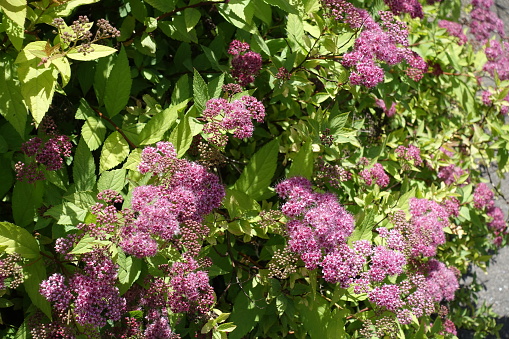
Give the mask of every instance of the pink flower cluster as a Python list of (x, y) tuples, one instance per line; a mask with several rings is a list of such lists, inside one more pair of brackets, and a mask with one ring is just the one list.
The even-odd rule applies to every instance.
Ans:
[(389, 7), (392, 12), (397, 15), (404, 13), (409, 13), (412, 18), (423, 18), (423, 13), (422, 6), (418, 0), (383, 0)]
[[(408, 30), (405, 23), (397, 20), (391, 12), (380, 12), (381, 24), (376, 23), (369, 13), (365, 10), (356, 8), (351, 4), (345, 1), (329, 0), (323, 0), (322, 5), (328, 9), (331, 16), (348, 24), (354, 29), (363, 29), (356, 41), (353, 50), (343, 56), (343, 66), (354, 68), (350, 75), (350, 82), (354, 85), (361, 85), (372, 88), (384, 80), (384, 71), (379, 65), (380, 61), (390, 65), (396, 65), (406, 60), (410, 67), (407, 70), (407, 75), (416, 81), (420, 80), (427, 69), (427, 65), (422, 58), (408, 48)], [(406, 3), (402, 1), (397, 3), (390, 2), (401, 11), (404, 7), (395, 5)]]
[(396, 148), (395, 152), (398, 157), (407, 161), (412, 162), (414, 166), (420, 166), (424, 163), (420, 155), (420, 149), (413, 145), (410, 145), (407, 147), (401, 145)]
[(228, 137), (225, 133), (233, 133), (234, 137), (239, 139), (252, 137), (254, 129), (252, 118), (258, 122), (263, 122), (265, 115), (265, 108), (262, 103), (252, 96), (243, 96), (240, 100), (236, 100), (229, 102), (225, 99), (221, 98), (215, 99), (210, 99), (206, 104), (206, 108), (203, 112), (203, 118), (206, 122), (203, 131), (211, 135), (209, 141), (217, 146), (222, 147), (226, 145), (228, 141)]
[[(121, 230), (121, 240), (120, 245), (125, 252), (140, 257), (152, 256), (157, 253), (158, 247), (156, 239), (164, 241), (170, 241), (187, 225), (201, 224), (205, 215), (209, 214), (215, 208), (219, 207), (225, 195), (225, 191), (217, 176), (208, 172), (206, 168), (196, 163), (181, 159), (177, 159), (177, 155), (172, 144), (168, 142), (159, 142), (156, 147), (147, 147), (143, 150), (139, 167), (141, 173), (153, 172), (162, 182), (158, 185), (150, 185), (140, 186), (134, 189), (131, 202), (132, 209), (124, 213), (125, 223)], [(204, 226), (204, 235), (208, 234), (208, 229)]]
[(447, 31), (450, 35), (458, 38), (458, 44), (461, 45), (465, 44), (467, 42), (467, 38), (463, 31), (463, 26), (459, 23), (447, 20), (440, 20), (438, 23), (439, 27), (446, 29)]
[(382, 109), (386, 116), (390, 118), (391, 117), (395, 115), (396, 111), (396, 103), (394, 102), (392, 102), (391, 106), (388, 110), (387, 108), (384, 100), (380, 99), (375, 99), (375, 105), (380, 108)]
[(249, 44), (241, 42), (237, 40), (233, 40), (230, 44), (228, 51), (229, 55), (233, 55), (232, 64), (232, 75), (238, 82), (242, 86), (246, 86), (254, 81), (256, 75), (258, 74), (262, 67), (262, 59), (260, 54), (249, 50), (250, 48)]
[(372, 168), (362, 170), (359, 174), (363, 179), (367, 185), (371, 185), (374, 183), (381, 187), (386, 187), (389, 183), (390, 179), (383, 167), (380, 163), (375, 163)]
[(446, 185), (451, 185), (457, 182), (460, 177), (466, 173), (463, 169), (453, 164), (448, 165), (450, 166), (446, 166), (440, 167), (438, 174), (438, 178), (442, 179)]
[(190, 258), (185, 262), (175, 262), (169, 271), (171, 278), (170, 282), (171, 292), (168, 297), (168, 304), (172, 312), (179, 313), (185, 312), (189, 313), (206, 314), (214, 303), (215, 299), (214, 292), (209, 283), (208, 275), (206, 271), (198, 270), (198, 264), (194, 259)]
[(290, 219), (287, 224), (287, 231), (289, 238), (289, 248), (294, 252), (299, 254), (308, 269), (315, 269), (324, 259), (324, 255), (335, 252), (339, 246), (344, 244), (354, 227), (354, 218), (339, 203), (335, 195), (330, 193), (317, 193), (313, 192), (310, 181), (305, 178), (301, 177), (293, 177), (282, 182), (276, 186), (276, 191), (280, 197), (287, 200), (280, 210)]
[(410, 225), (411, 229), (408, 232), (407, 236), (411, 245), (411, 251), (413, 256), (417, 256), (422, 255), (426, 257), (431, 257), (436, 255), (437, 246), (445, 243), (445, 235), (443, 228), (449, 226), (449, 214), (444, 207), (433, 201), (425, 199), (410, 198), (410, 212), (412, 216)]
[(55, 308), (60, 314), (64, 314), (71, 308), (76, 320), (80, 325), (85, 326), (90, 325), (96, 327), (101, 327), (105, 326), (108, 320), (116, 321), (120, 319), (126, 308), (126, 298), (120, 297), (119, 290), (115, 285), (117, 278), (117, 271), (118, 267), (104, 250), (95, 250), (82, 256), (82, 261), (85, 265), (82, 271), (77, 271), (66, 281), (65, 277), (58, 273), (51, 275), (48, 279), (43, 281), (40, 286), (40, 292), (47, 300), (53, 304)]
[(502, 20), (498, 17), (496, 13), (490, 10), (490, 8), (493, 4), (493, 0), (472, 0), (473, 11), (470, 14), (471, 19), (470, 24), (470, 33), (474, 36), (475, 40), (480, 42), (482, 44), (486, 43), (492, 34), (496, 32), (503, 38), (505, 37), (504, 24)]
[(495, 241), (496, 245), (497, 244), (501, 243), (502, 238), (500, 237), (502, 233), (503, 234), (507, 233), (507, 224), (503, 212), (500, 208), (495, 206), (494, 195), (493, 191), (489, 188), (487, 184), (483, 183), (479, 183), (474, 190), (474, 207), (480, 209), (486, 209), (486, 213), (491, 219), (487, 226), (494, 230), (495, 235), (498, 237)]
[[(505, 80), (509, 79), (509, 43), (504, 41), (502, 44), (497, 40), (489, 40), (489, 46), (485, 48), (485, 53), (488, 60), (484, 65), (483, 70), (487, 71), (493, 77), (496, 72), (500, 80)], [(487, 95), (483, 94), (483, 102), (488, 103), (489, 94)]]
[(38, 180), (44, 180), (44, 172), (38, 167), (42, 164), (47, 171), (54, 171), (58, 170), (63, 166), (63, 157), (70, 157), (72, 146), (69, 138), (65, 135), (60, 135), (52, 134), (48, 140), (44, 142), (41, 138), (37, 137), (32, 138), (21, 145), (21, 151), (26, 155), (34, 158), (34, 161), (27, 164), (20, 161), (14, 166), (17, 173), (17, 179), (21, 181), (25, 180), (30, 183), (34, 183)]

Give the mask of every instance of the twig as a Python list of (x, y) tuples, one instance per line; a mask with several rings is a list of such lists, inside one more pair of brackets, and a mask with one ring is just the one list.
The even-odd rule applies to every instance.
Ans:
[(93, 107), (91, 108), (103, 119), (107, 121), (114, 127), (117, 132), (119, 132), (129, 145), (130, 147), (134, 149), (138, 147), (125, 135), (125, 134), (121, 129), (121, 128), (116, 125), (111, 119), (97, 109)]

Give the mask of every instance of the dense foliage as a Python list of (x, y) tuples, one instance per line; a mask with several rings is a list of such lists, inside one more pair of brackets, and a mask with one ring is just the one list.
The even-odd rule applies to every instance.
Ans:
[(1, 336), (5, 338), (246, 338), (405, 338), (454, 337), (458, 328), (473, 329), (478, 338), (497, 331), (493, 313), (486, 305), (476, 305), (476, 283), (463, 284), (461, 278), (473, 264), (485, 269), (492, 254), (507, 242), (507, 220), (494, 200), (503, 198), (485, 170), (493, 165), (501, 178), (508, 168), (509, 133), (504, 121), (509, 108), (509, 45), (505, 42), (503, 24), (490, 9), (492, 0), (475, 0), (462, 10), (460, 0), (420, 2), (416, 0), (226, 0), (222, 1), (154, 0), (1, 0), (0, 9), (1, 66), (0, 79), (0, 284)]

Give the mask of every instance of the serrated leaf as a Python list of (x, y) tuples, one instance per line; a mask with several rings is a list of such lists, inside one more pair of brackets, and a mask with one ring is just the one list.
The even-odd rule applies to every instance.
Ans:
[(100, 246), (105, 246), (111, 243), (108, 241), (102, 240), (98, 240), (90, 236), (84, 236), (69, 253), (70, 254), (81, 254), (88, 253), (94, 250), (95, 247), (99, 245)]
[(145, 126), (140, 134), (140, 145), (149, 145), (162, 140), (163, 135), (174, 125), (181, 111), (186, 108), (189, 98), (177, 104), (169, 107), (153, 116), (149, 122)]
[(14, 221), (18, 226), (25, 227), (34, 221), (36, 210), (41, 205), (44, 188), (44, 184), (40, 181), (33, 184), (23, 181), (19, 181), (14, 185), (12, 200), (12, 209)]
[(194, 69), (193, 84), (193, 88), (194, 102), (196, 107), (199, 112), (202, 112), (205, 108), (206, 103), (209, 99), (209, 94), (207, 85), (199, 73), (196, 69)]
[(103, 172), (112, 168), (116, 166), (122, 162), (128, 155), (130, 150), (129, 145), (127, 142), (119, 132), (116, 131), (111, 134), (108, 137), (105, 141), (101, 151), (100, 162), (100, 172)]
[(58, 70), (61, 76), (62, 82), (62, 87), (66, 86), (70, 79), (71, 74), (71, 70), (69, 62), (67, 58), (65, 57), (61, 57), (56, 59), (51, 60), (51, 62)]
[(175, 85), (171, 97), (171, 103), (176, 104), (183, 101), (187, 99), (191, 96), (190, 93), (190, 89), (189, 78), (187, 74), (179, 78), (179, 79)]
[(2, 0), (0, 3), (0, 7), (7, 16), (11, 20), (18, 26), (22, 28), (24, 27), (26, 15), (26, 10), (27, 0)]
[(223, 202), (224, 206), (228, 211), (230, 218), (234, 219), (241, 216), (246, 213), (254, 210), (259, 211), (260, 209), (258, 202), (257, 202), (247, 194), (238, 190), (228, 189), (226, 196)]
[(0, 246), (8, 246), (3, 250), (9, 254), (16, 253), (22, 256), (22, 257), (30, 259), (39, 257), (39, 246), (37, 242), (33, 236), (25, 229), (14, 224), (7, 222), (0, 222)]
[(64, 202), (64, 203), (51, 207), (44, 215), (53, 217), (58, 225), (76, 225), (76, 224), (84, 221), (88, 212), (88, 209), (82, 208), (71, 202)]
[(270, 5), (275, 6), (288, 13), (294, 14), (298, 14), (298, 10), (292, 5), (290, 4), (288, 0), (262, 0), (266, 3)]
[(231, 332), (238, 326), (233, 323), (234, 322), (230, 322), (228, 323), (220, 324), (217, 328), (216, 330), (220, 332)]
[(117, 169), (115, 170), (107, 171), (102, 173), (98, 181), (97, 186), (99, 192), (109, 189), (114, 190), (118, 192), (122, 192), (121, 191), (125, 185), (126, 181), (126, 169)]
[(82, 137), (79, 142), (74, 156), (73, 167), (73, 176), (77, 191), (85, 191), (93, 189), (96, 181), (95, 172), (96, 168), (94, 158), (87, 144)]
[(43, 280), (47, 279), (46, 269), (45, 267), (44, 260), (39, 256), (38, 258), (26, 264), (23, 269), (25, 278), (23, 284), (28, 295), (33, 304), (39, 308), (49, 319), (52, 319), (52, 313), (50, 304), (39, 292), (40, 285)]
[(255, 10), (254, 1), (246, 0), (230, 0), (228, 3), (217, 5), (218, 10), (222, 17), (233, 25), (241, 29), (252, 33), (256, 33), (256, 27), (252, 23), (252, 19), (254, 15)]
[(109, 57), (98, 60), (95, 69), (93, 84), (93, 88), (96, 95), (97, 100), (100, 106), (104, 104), (104, 95), (106, 86), (109, 76), (114, 64), (114, 59), (115, 61), (114, 55), (110, 55)]
[(133, 170), (137, 170), (137, 167), (141, 160), (141, 154), (142, 150), (139, 148), (137, 148), (130, 153), (123, 167), (125, 169)]
[(355, 228), (351, 235), (348, 239), (348, 242), (350, 245), (359, 240), (366, 240), (370, 241), (372, 237), (372, 229), (376, 223), (374, 222), (376, 214), (378, 210), (376, 206), (372, 206), (365, 209), (364, 218), (361, 224)]
[(279, 151), (279, 143), (278, 139), (275, 139), (265, 145), (255, 153), (248, 165), (244, 169), (241, 175), (235, 184), (234, 189), (244, 192), (257, 201), (266, 193), (271, 182), (277, 166), (277, 159)]
[(40, 123), (49, 108), (53, 98), (58, 72), (55, 66), (51, 65), (47, 68), (42, 65), (39, 65), (40, 59), (34, 55), (33, 51), (45, 51), (48, 42), (40, 41), (30, 43), (18, 54), (15, 63), (19, 64), (18, 69), (18, 77), (21, 83), (21, 93), (37, 125)]
[(24, 26), (20, 26), (8, 17), (4, 15), (2, 25), (3, 23), (3, 28), (7, 34), (11, 43), (17, 50), (22, 50), (23, 44), (25, 33)]
[(81, 61), (87, 61), (94, 60), (105, 57), (117, 52), (117, 50), (111, 47), (95, 44), (90, 44), (94, 51), (85, 53), (79, 51), (75, 48), (71, 49), (66, 55), (70, 59)]
[(190, 124), (190, 118), (184, 117), (177, 126), (172, 132), (170, 136), (169, 140), (175, 147), (177, 151), (177, 155), (179, 158), (182, 157), (191, 145), (193, 138), (193, 133)]
[(291, 177), (300, 176), (311, 179), (314, 171), (314, 166), (315, 154), (312, 150), (312, 146), (311, 142), (306, 142), (292, 160), (292, 163), (289, 171), (287, 177)]
[(131, 287), (133, 283), (137, 280), (141, 273), (142, 263), (140, 259), (135, 257), (130, 256), (126, 256), (123, 251), (119, 250), (117, 258), (117, 263), (119, 266), (118, 276), (119, 282), (123, 285), (121, 290), (126, 291)]
[(13, 66), (13, 60), (6, 55), (2, 55), (0, 58), (0, 63), (4, 71), (0, 73), (0, 113), (14, 128), (18, 132), (20, 136), (24, 136), (25, 128), (27, 117), (27, 109), (24, 103), (19, 83), (14, 75)]
[(93, 116), (89, 116), (86, 120), (82, 127), (81, 134), (82, 132), (82, 137), (88, 146), (91, 151), (98, 149), (101, 145), (103, 141), (106, 134), (106, 127), (100, 118)]
[(105, 88), (104, 101), (109, 116), (112, 117), (119, 113), (127, 104), (131, 89), (132, 82), (129, 64), (125, 50), (123, 46), (120, 52), (116, 59), (112, 69), (108, 77)]

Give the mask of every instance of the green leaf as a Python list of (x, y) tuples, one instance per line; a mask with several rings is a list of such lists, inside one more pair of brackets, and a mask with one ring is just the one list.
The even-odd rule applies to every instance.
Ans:
[(277, 166), (277, 159), (279, 151), (279, 143), (278, 139), (275, 139), (265, 145), (255, 153), (250, 162), (244, 169), (241, 175), (235, 184), (233, 189), (244, 192), (256, 200), (260, 199), (267, 191)]
[(158, 10), (164, 13), (172, 11), (175, 7), (176, 0), (145, 0), (146, 4), (147, 3)]
[(4, 71), (0, 73), (0, 113), (14, 128), (18, 132), (20, 136), (24, 136), (27, 117), (27, 109), (23, 101), (23, 97), (21, 93), (20, 85), (16, 78), (13, 68), (13, 60), (5, 54), (0, 57), (0, 63)]
[(245, 193), (237, 190), (229, 189), (228, 188), (226, 196), (223, 202), (224, 206), (228, 211), (230, 218), (234, 219), (235, 218), (240, 217), (246, 213), (252, 211), (260, 211), (260, 206), (255, 200)]
[(108, 77), (105, 88), (104, 101), (107, 111), (110, 117), (114, 116), (124, 109), (128, 101), (131, 89), (132, 82), (129, 64), (125, 50), (123, 46), (120, 52), (116, 59), (112, 69)]
[(96, 178), (95, 174), (96, 168), (94, 158), (88, 146), (83, 137), (79, 141), (74, 157), (73, 168), (73, 176), (77, 191), (84, 191), (91, 190), (95, 187)]
[(122, 162), (128, 155), (130, 150), (129, 145), (122, 135), (117, 131), (116, 131), (109, 135), (104, 144), (101, 151), (100, 162), (100, 172), (103, 172), (112, 168), (116, 166)]
[(94, 51), (85, 53), (79, 51), (75, 48), (71, 49), (66, 55), (70, 59), (81, 61), (87, 61), (94, 60), (105, 57), (117, 52), (117, 50), (111, 47), (105, 46), (106, 45), (90, 44)]
[(98, 240), (93, 237), (89, 236), (84, 236), (69, 253), (70, 254), (81, 254), (88, 253), (92, 251), (93, 251), (96, 246), (106, 246), (110, 244), (112, 244), (108, 241), (102, 240)]
[(312, 146), (311, 142), (306, 142), (300, 149), (297, 154), (292, 160), (292, 164), (288, 173), (286, 177), (290, 177), (301, 176), (310, 179), (312, 178), (314, 170), (314, 166), (315, 154), (312, 150)]
[(0, 3), (0, 7), (10, 20), (11, 20), (19, 27), (23, 28), (25, 24), (26, 13), (26, 9), (27, 1), (25, 0), (2, 0)]
[[(51, 14), (49, 21), (44, 21), (48, 23), (51, 22), (53, 18), (58, 17), (66, 17), (70, 15), (74, 9), (80, 6), (95, 3), (101, 0), (71, 0), (69, 1), (64, 3), (58, 6), (54, 7), (53, 7), (47, 12)], [(51, 9), (53, 9), (55, 13), (51, 13)]]
[(127, 291), (138, 278), (140, 276), (142, 267), (142, 263), (140, 259), (132, 256), (127, 257), (123, 251), (119, 250), (116, 263), (119, 265), (118, 276), (119, 282), (124, 286), (121, 286), (121, 292)]
[(46, 51), (47, 42), (42, 41), (30, 42), (19, 54), (15, 62), (19, 64), (18, 69), (18, 76), (21, 83), (21, 93), (27, 104), (37, 125), (40, 123), (49, 108), (53, 98), (58, 72), (57, 68), (53, 64), (46, 67), (40, 64), (40, 58), (36, 57), (35, 54)]
[(23, 284), (28, 295), (33, 304), (39, 308), (49, 319), (52, 319), (51, 305), (39, 292), (40, 285), (43, 280), (47, 279), (46, 268), (43, 260), (40, 256), (27, 264), (23, 267), (25, 279)]
[(126, 169), (117, 169), (115, 170), (107, 171), (102, 173), (98, 181), (97, 186), (99, 192), (109, 189), (114, 190), (118, 192), (122, 192), (121, 191), (125, 185), (126, 181)]
[(86, 120), (82, 127), (81, 134), (82, 132), (82, 137), (88, 146), (91, 151), (98, 149), (101, 145), (105, 137), (106, 133), (106, 127), (103, 123), (101, 119), (95, 116), (89, 116)]
[(13, 302), (9, 300), (4, 298), (0, 298), (0, 308), (7, 308), (13, 306), (14, 304)]
[(359, 226), (355, 228), (351, 235), (348, 239), (348, 242), (350, 245), (359, 240), (366, 240), (370, 241), (372, 238), (372, 230), (375, 224), (375, 216), (379, 209), (375, 206), (371, 206), (365, 209), (363, 213), (364, 217), (362, 222)]
[(287, 0), (262, 0), (266, 3), (270, 5), (275, 6), (288, 13), (294, 14), (298, 14), (299, 13), (297, 9)]
[(196, 25), (200, 20), (201, 16), (200, 11), (194, 8), (188, 8), (183, 11), (187, 32), (190, 32)]
[(175, 104), (179, 103), (191, 97), (190, 90), (189, 78), (187, 74), (179, 78), (173, 90), (171, 98), (171, 103)]
[(4, 15), (2, 24), (3, 28), (7, 34), (11, 43), (17, 50), (21, 50), (23, 46), (24, 37), (25, 35), (24, 26), (20, 26), (13, 21), (8, 17)]
[(104, 95), (106, 86), (109, 76), (114, 64), (114, 59), (115, 61), (114, 55), (109, 56), (109, 57), (98, 60), (95, 70), (93, 85), (97, 100), (98, 100), (99, 106), (103, 105), (104, 101)]
[(52, 207), (44, 214), (47, 216), (53, 217), (58, 225), (75, 225), (79, 223), (84, 221), (88, 212), (88, 208), (83, 208), (71, 202), (65, 202), (63, 203)]
[(345, 113), (335, 114), (331, 113), (331, 116), (329, 120), (328, 125), (332, 135), (334, 135), (338, 133), (343, 129), (346, 124), (348, 120), (349, 113)]
[(303, 23), (301, 18), (297, 15), (293, 14), (289, 14), (288, 16), (286, 29), (289, 37), (291, 42), (293, 42), (295, 46), (299, 46), (304, 49), (303, 43), (304, 29)]
[(3, 251), (9, 254), (16, 253), (22, 256), (22, 257), (30, 259), (39, 257), (39, 246), (37, 242), (33, 236), (25, 229), (14, 224), (7, 222), (0, 222), (0, 246), (7, 246)]
[(256, 27), (252, 24), (252, 20), (255, 10), (254, 1), (246, 0), (230, 0), (228, 3), (217, 5), (218, 10), (222, 17), (233, 25), (241, 29), (252, 33), (256, 33)]
[(194, 102), (196, 107), (199, 112), (202, 112), (205, 108), (206, 103), (209, 99), (209, 94), (207, 85), (201, 76), (196, 69), (194, 69), (193, 84), (193, 88)]
[(67, 58), (65, 57), (61, 57), (56, 59), (51, 60), (51, 62), (58, 70), (61, 76), (62, 82), (62, 87), (66, 86), (70, 79), (71, 74), (71, 70), (69, 62)]
[(24, 227), (33, 222), (36, 211), (36, 209), (41, 206), (44, 189), (44, 184), (41, 180), (33, 184), (30, 184), (24, 181), (17, 181), (14, 187), (12, 199), (12, 207), (14, 220), (17, 225)]
[(160, 112), (153, 116), (149, 122), (145, 126), (140, 134), (140, 145), (149, 145), (162, 140), (163, 135), (174, 125), (181, 111), (186, 108), (189, 101), (189, 98), (175, 105), (172, 105), (161, 112)]
[(225, 74), (223, 72), (220, 76), (213, 79), (209, 82), (208, 87), (208, 91), (210, 94), (212, 98), (217, 98), (221, 96), (222, 88), (222, 87), (224, 83)]
[(220, 332), (232, 332), (235, 328), (236, 330), (237, 324), (236, 326), (233, 322), (229, 322), (229, 323), (220, 324), (217, 328), (216, 330)]
[(240, 339), (253, 330), (255, 326), (265, 313), (268, 308), (263, 301), (265, 299), (263, 295), (263, 285), (258, 283), (257, 284), (257, 279), (251, 279), (249, 282), (243, 285), (243, 290), (238, 293), (233, 304), (233, 310), (230, 318), (231, 322), (237, 325), (237, 327), (229, 336), (230, 339)]
[(132, 150), (128, 157), (125, 164), (124, 164), (123, 168), (126, 169), (137, 171), (138, 164), (140, 163), (142, 150), (139, 148)]
[(184, 117), (177, 126), (172, 132), (169, 138), (169, 140), (175, 147), (177, 151), (177, 155), (179, 158), (182, 157), (191, 145), (193, 138), (193, 133), (190, 124), (190, 118)]

